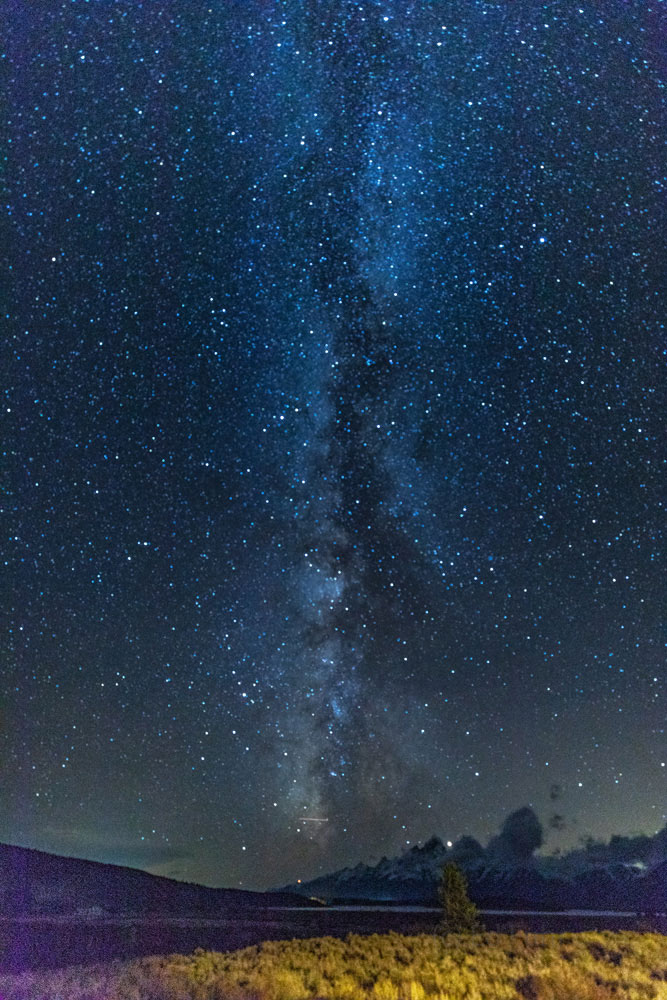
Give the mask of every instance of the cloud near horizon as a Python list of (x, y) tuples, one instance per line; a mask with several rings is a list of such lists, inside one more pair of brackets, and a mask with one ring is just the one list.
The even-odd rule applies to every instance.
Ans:
[[(42, 830), (39, 840), (32, 838), (33, 842), (26, 846), (53, 853), (127, 867), (149, 870), (162, 866), (182, 863), (190, 858), (191, 854), (186, 850), (169, 844), (145, 842), (137, 845), (135, 841), (125, 838), (110, 835), (103, 830), (78, 827), (71, 828), (50, 826)], [(164, 874), (160, 870), (153, 874)]]

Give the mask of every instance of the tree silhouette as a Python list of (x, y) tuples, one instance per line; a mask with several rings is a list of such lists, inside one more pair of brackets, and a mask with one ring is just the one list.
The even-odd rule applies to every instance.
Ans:
[(466, 877), (461, 869), (453, 863), (447, 863), (443, 869), (439, 886), (439, 897), (443, 910), (439, 931), (444, 934), (455, 933), (474, 933), (483, 929), (479, 917), (477, 907), (468, 897)]

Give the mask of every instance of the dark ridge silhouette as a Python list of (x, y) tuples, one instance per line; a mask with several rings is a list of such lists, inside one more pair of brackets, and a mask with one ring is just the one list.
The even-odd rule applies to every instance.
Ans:
[(0, 844), (0, 915), (7, 917), (35, 915), (124, 915), (225, 916), (231, 913), (273, 907), (304, 906), (303, 899), (288, 892), (261, 893), (237, 889), (211, 888), (154, 875), (138, 869), (57, 855), (12, 845)]

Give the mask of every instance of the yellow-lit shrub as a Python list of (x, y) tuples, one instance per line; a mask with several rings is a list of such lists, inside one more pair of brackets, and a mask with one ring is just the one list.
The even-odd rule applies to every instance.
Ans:
[(380, 978), (373, 986), (371, 994), (372, 1000), (399, 1000), (399, 991), (397, 986), (389, 978)]
[(557, 1000), (667, 1000), (667, 938), (657, 934), (603, 932), (561, 935), (495, 934), (406, 937), (398, 934), (360, 936), (351, 934), (345, 941), (329, 938), (274, 942), (228, 954), (205, 952), (59, 970), (0, 976), (1, 1000)]

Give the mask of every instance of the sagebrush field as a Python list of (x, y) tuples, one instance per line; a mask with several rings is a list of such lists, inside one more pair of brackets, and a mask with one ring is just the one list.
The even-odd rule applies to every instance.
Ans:
[(0, 977), (1, 1000), (308, 1000), (366, 1000), (565, 1000), (667, 1000), (667, 938), (656, 933), (608, 932), (539, 935), (520, 932), (512, 935), (488, 933), (465, 936), (350, 935), (347, 939), (319, 938), (267, 943), (232, 953), (198, 952), (188, 956), (177, 955), (44, 972)]

